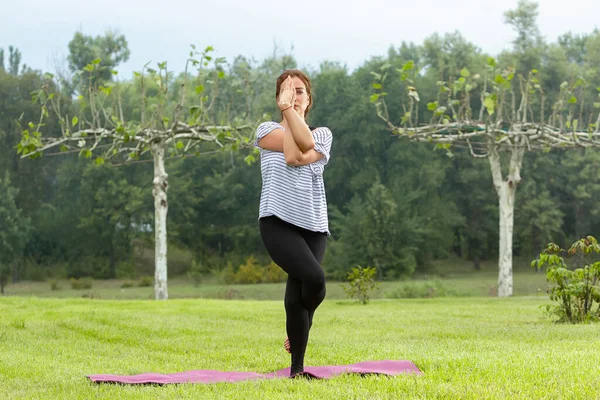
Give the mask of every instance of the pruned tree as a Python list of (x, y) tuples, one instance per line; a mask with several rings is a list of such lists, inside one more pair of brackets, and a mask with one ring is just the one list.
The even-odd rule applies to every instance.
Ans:
[[(377, 114), (393, 134), (413, 141), (435, 143), (436, 148), (446, 149), (451, 156), (451, 148), (461, 147), (467, 149), (473, 157), (488, 159), (499, 204), (499, 263), (498, 296), (511, 296), (513, 291), (513, 281), (512, 277), (514, 208), (515, 194), (521, 178), (521, 168), (524, 155), (527, 151), (550, 151), (573, 148), (600, 147), (600, 115), (596, 115), (600, 106), (600, 100), (589, 103), (590, 93), (596, 98), (595, 90), (579, 75), (561, 84), (559, 98), (550, 108), (545, 102), (544, 91), (540, 83), (537, 70), (530, 70), (526, 77), (520, 74), (516, 76), (513, 68), (500, 68), (494, 58), (489, 58), (485, 71), (480, 74), (473, 74), (466, 69), (461, 70), (459, 79), (437, 82), (439, 89), (437, 99), (426, 104), (431, 116), (428, 124), (419, 124), (418, 107), (420, 100), (417, 88), (419, 75), (413, 61), (406, 63), (399, 70), (402, 89), (406, 95), (404, 99), (399, 123), (393, 123), (386, 99), (388, 95), (383, 86), (392, 68), (389, 64), (383, 65), (380, 71), (373, 72), (375, 93), (370, 98), (375, 105)], [(473, 109), (472, 103), (481, 102), (479, 111)]]
[[(237, 117), (225, 123), (217, 123), (213, 105), (218, 92), (219, 82), (225, 75), (223, 58), (214, 58), (210, 55), (213, 50), (210, 46), (200, 53), (193, 45), (182, 76), (174, 80), (166, 62), (158, 63), (158, 71), (145, 65), (141, 72), (135, 72), (134, 82), (109, 82), (97, 78), (104, 73), (100, 59), (95, 59), (75, 75), (85, 77), (78, 92), (79, 96), (74, 105), (75, 113), (68, 113), (70, 99), (59, 96), (59, 83), (48, 73), (48, 79), (41, 89), (34, 93), (34, 100), (42, 104), (39, 122), (30, 122), (22, 132), (22, 138), (16, 150), (24, 157), (35, 158), (50, 150), (65, 152), (78, 152), (81, 157), (94, 158), (97, 165), (109, 161), (115, 165), (138, 161), (151, 155), (154, 165), (154, 177), (152, 182), (155, 213), (155, 299), (167, 299), (167, 203), (168, 180), (165, 163), (168, 156), (175, 157), (227, 150), (233, 151), (250, 146), (250, 134), (255, 124), (247, 122), (246, 117)], [(42, 137), (45, 120), (53, 117), (60, 123), (62, 134), (58, 137)], [(137, 91), (141, 97), (129, 116), (124, 111), (125, 107), (123, 99), (125, 91)], [(251, 163), (253, 156), (249, 155), (246, 161)]]

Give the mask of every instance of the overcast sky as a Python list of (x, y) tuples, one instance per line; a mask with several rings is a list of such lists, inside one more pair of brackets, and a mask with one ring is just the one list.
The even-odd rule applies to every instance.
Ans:
[[(191, 43), (201, 48), (212, 45), (218, 56), (226, 57), (228, 61), (240, 54), (260, 60), (273, 52), (275, 43), (285, 51), (293, 54), (301, 67), (310, 66), (317, 68), (320, 62), (327, 60), (340, 62), (352, 70), (372, 56), (385, 55), (390, 46), (399, 46), (403, 41), (419, 43), (432, 34), (459, 31), (469, 40), (493, 56), (509, 46), (514, 34), (504, 22), (503, 12), (516, 7), (518, 1), (465, 0), (453, 2), (446, 0), (303, 0), (299, 1), (249, 0), (244, 1), (230, 0), (106, 0), (93, 2), (78, 0), (3, 0), (0, 15), (0, 47), (7, 49), (10, 44), (20, 49), (25, 63), (36, 69), (53, 70), (52, 59), (65, 58), (68, 52), (67, 46), (76, 30), (95, 37), (109, 29), (117, 30), (126, 36), (131, 52), (130, 60), (118, 68), (122, 76), (129, 77), (133, 70), (139, 70), (147, 62), (168, 61), (169, 69), (182, 70)], [(539, 0), (539, 25), (542, 33), (550, 42), (564, 32), (587, 33), (600, 26), (600, 0)]]

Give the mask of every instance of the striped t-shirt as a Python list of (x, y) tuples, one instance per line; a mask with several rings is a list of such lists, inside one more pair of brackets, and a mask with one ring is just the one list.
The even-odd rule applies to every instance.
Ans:
[(277, 122), (264, 122), (258, 126), (256, 133), (255, 146), (260, 149), (262, 184), (259, 212), (259, 218), (270, 216), (275, 216), (287, 222), (308, 230), (325, 233), (330, 236), (328, 221), (326, 197), (323, 177), (324, 167), (329, 162), (332, 139), (332, 132), (327, 128), (323, 126), (312, 131), (315, 144), (314, 149), (325, 156), (311, 164), (300, 166), (291, 166), (286, 163), (284, 153), (272, 151), (260, 148), (258, 141), (276, 129), (285, 129)]

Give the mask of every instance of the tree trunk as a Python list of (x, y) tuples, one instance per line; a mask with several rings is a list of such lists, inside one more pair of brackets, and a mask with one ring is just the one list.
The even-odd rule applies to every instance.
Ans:
[[(21, 276), (19, 268), (19, 263), (21, 262), (15, 261), (12, 264), (12, 283), (18, 283), (20, 280), (20, 276)], [(21, 271), (23, 268), (22, 266)]]
[(494, 186), (497, 192), (499, 203), (499, 258), (498, 297), (507, 297), (513, 295), (513, 280), (512, 265), (513, 257), (512, 253), (513, 245), (514, 203), (517, 186), (521, 180), (520, 170), (524, 153), (524, 148), (519, 146), (518, 138), (514, 138), (515, 142), (511, 150), (511, 159), (508, 176), (504, 180), (502, 176), (500, 156), (493, 142), (488, 142), (488, 158), (490, 165)]
[(499, 266), (498, 289), (498, 297), (504, 297), (511, 296), (513, 292), (512, 262), (513, 258), (512, 252), (513, 242), (514, 210), (514, 201), (516, 189), (516, 185), (509, 180), (503, 183), (499, 196), (499, 232), (500, 236), (499, 245)]
[(167, 200), (168, 176), (165, 170), (164, 159), (165, 147), (163, 142), (152, 144), (154, 163), (153, 193), (155, 210), (155, 300), (165, 300), (168, 298), (167, 287), (167, 217), (168, 205)]
[(5, 285), (7, 282), (8, 272), (7, 267), (2, 264), (0, 264), (0, 294), (3, 295), (5, 294), (4, 289)]

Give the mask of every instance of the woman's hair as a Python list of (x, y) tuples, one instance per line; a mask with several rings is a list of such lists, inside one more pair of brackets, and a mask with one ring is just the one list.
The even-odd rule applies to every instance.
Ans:
[(309, 98), (309, 103), (305, 111), (305, 117), (308, 115), (309, 111), (312, 106), (312, 97), (311, 84), (310, 80), (301, 70), (295, 69), (288, 69), (283, 72), (277, 79), (276, 84), (276, 99), (278, 98), (282, 84), (288, 76), (297, 77), (302, 80), (306, 87), (306, 91)]

